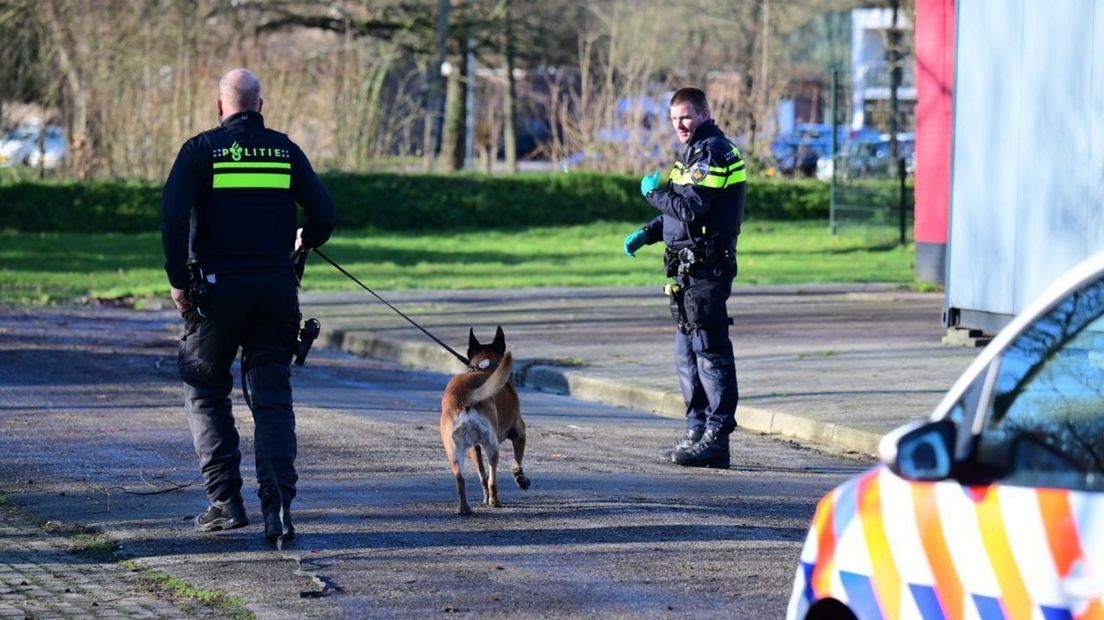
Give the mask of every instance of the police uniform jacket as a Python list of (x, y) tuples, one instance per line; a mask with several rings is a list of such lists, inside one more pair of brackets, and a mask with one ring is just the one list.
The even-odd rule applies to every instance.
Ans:
[(671, 170), (667, 187), (648, 192), (646, 200), (662, 214), (646, 224), (647, 243), (654, 243), (662, 239), (671, 250), (693, 247), (705, 249), (706, 244), (716, 251), (733, 250), (739, 233), (745, 205), (746, 191), (746, 176), (745, 165), (737, 148), (710, 119), (697, 127), (684, 151)]
[(296, 202), (303, 207), (306, 216), (302, 236), (305, 246), (318, 247), (329, 238), (336, 224), (335, 206), (329, 193), (319, 179), (301, 149), (284, 134), (266, 128), (260, 112), (244, 111), (225, 118), (219, 126), (189, 139), (182, 147), (163, 189), (162, 206), (162, 234), (168, 279), (173, 287), (183, 289), (188, 285), (187, 263), (194, 258), (207, 273), (240, 272), (292, 272), (291, 256), (297, 229)]

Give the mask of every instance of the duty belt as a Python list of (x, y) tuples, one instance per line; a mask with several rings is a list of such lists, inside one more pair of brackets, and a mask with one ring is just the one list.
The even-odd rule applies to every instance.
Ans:
[(667, 248), (665, 256), (666, 272), (668, 277), (696, 275), (696, 273), (714, 271), (718, 277), (724, 270), (734, 268), (736, 255), (734, 248), (725, 248), (719, 251), (710, 246), (706, 247), (686, 247), (675, 250)]

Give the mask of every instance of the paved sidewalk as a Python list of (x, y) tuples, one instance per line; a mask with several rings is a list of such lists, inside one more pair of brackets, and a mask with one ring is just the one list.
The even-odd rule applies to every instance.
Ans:
[[(824, 444), (838, 450), (875, 454), (879, 437), (905, 422), (927, 416), (979, 350), (941, 344), (942, 293), (920, 293), (879, 285), (736, 286), (728, 305), (735, 324), (732, 331), (741, 395), (737, 418), (743, 428)], [(379, 292), (383, 297), (463, 355), (471, 327), (483, 342), (490, 340), (497, 324), (502, 326), (517, 363), (516, 378), (522, 386), (568, 394), (576, 398), (624, 406), (681, 418), (685, 413), (673, 366), (674, 330), (664, 295), (656, 289), (556, 289)], [(456, 359), (366, 292), (333, 294), (305, 293), (302, 300), (304, 317), (318, 317), (323, 327), (320, 343), (361, 355), (398, 361), (411, 366), (448, 373), (463, 369)]]
[(87, 618), (175, 618), (222, 617), (217, 611), (184, 599), (175, 601), (135, 573), (105, 554), (98, 555), (80, 552), (79, 545), (88, 543), (88, 539), (66, 535), (61, 524), (38, 524), (14, 510), (0, 505), (0, 619)]

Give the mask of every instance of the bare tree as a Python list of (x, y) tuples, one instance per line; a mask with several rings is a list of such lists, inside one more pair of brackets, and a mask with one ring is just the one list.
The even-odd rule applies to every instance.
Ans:
[(503, 93), (503, 104), (505, 116), (503, 133), (506, 164), (507, 171), (512, 174), (518, 172), (516, 127), (517, 121), (516, 86), (514, 73), (515, 65), (515, 46), (513, 26), (513, 13), (510, 0), (504, 0), (503, 7), (504, 50), (503, 54), (506, 76), (506, 83)]
[[(791, 55), (803, 38), (790, 36), (817, 15), (858, 5), (863, 0), (804, 0), (800, 3), (754, 0), (738, 3), (685, 0), (674, 20), (668, 4), (659, 0), (546, 0), (522, 3), (509, 0), (287, 0), (269, 2), (210, 0), (0, 0), (0, 110), (22, 101), (52, 112), (67, 127), (73, 156), (69, 171), (79, 176), (163, 177), (181, 141), (215, 123), (214, 100), (216, 78), (232, 66), (249, 66), (263, 78), (268, 123), (292, 134), (326, 167), (363, 171), (384, 156), (422, 153), (424, 167), (434, 166), (440, 141), (449, 170), (462, 167), (466, 109), (465, 53), (470, 45), (480, 71), (473, 141), (478, 143), (484, 170), (502, 143), (508, 170), (516, 170), (521, 113), (527, 114), (526, 129), (544, 117), (551, 133), (543, 155), (606, 170), (641, 170), (669, 157), (670, 130), (663, 99), (674, 88), (694, 83), (707, 89), (717, 121), (732, 136), (765, 155), (776, 101), (802, 84), (815, 84), (818, 65)], [(449, 102), (439, 68), (447, 56), (456, 72)], [(447, 141), (438, 133), (446, 107), (450, 111)]]
[(428, 63), (426, 71), (427, 97), (424, 149), (424, 169), (432, 172), (436, 155), (436, 146), (439, 126), (441, 122), (442, 92), (442, 79), (441, 70), (447, 54), (450, 13), (451, 9), (450, 0), (438, 0), (435, 36), (435, 49), (433, 60)]

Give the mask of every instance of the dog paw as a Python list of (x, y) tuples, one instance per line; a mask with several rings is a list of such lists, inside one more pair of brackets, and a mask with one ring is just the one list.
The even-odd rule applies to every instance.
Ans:
[(472, 513), (471, 507), (467, 505), (463, 505), (458, 508), (457, 513), (459, 515), (471, 515)]
[(519, 488), (523, 490), (527, 490), (530, 488), (531, 482), (525, 475), (520, 473), (514, 475), (514, 480), (516, 484)]
[(489, 505), (496, 508), (501, 508), (502, 506), (502, 502), (497, 499), (495, 499), (490, 502), (489, 501)]

